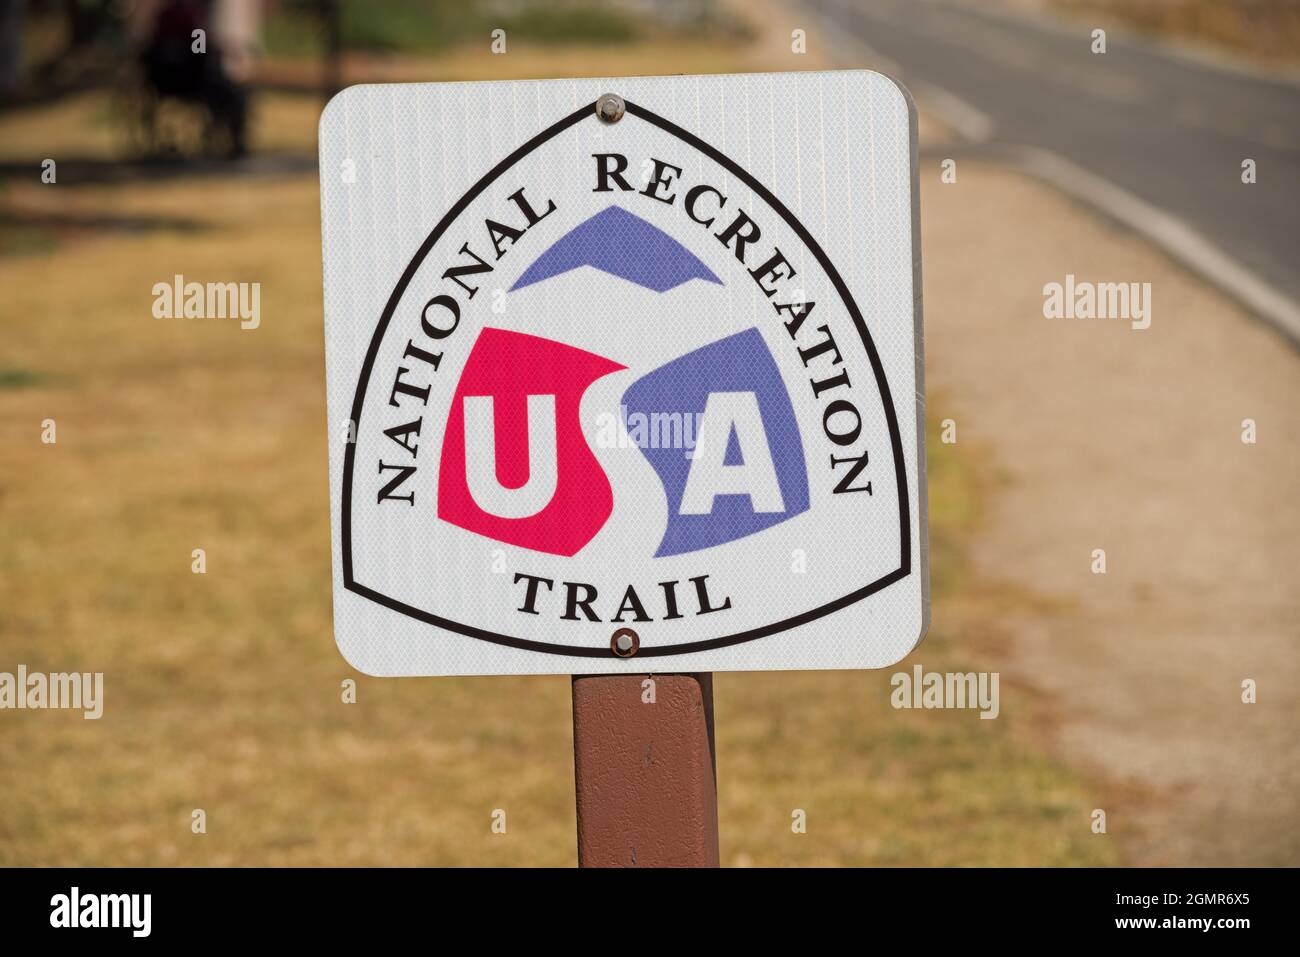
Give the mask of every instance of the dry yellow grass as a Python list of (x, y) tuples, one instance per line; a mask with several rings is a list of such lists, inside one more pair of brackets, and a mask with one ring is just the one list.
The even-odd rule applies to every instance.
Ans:
[(1054, 6), (1073, 16), (1103, 17), (1127, 24), (1146, 34), (1192, 42), (1225, 50), (1276, 66), (1293, 67), (1300, 59), (1300, 6), (1292, 0), (1119, 0), (1052, 0)]
[[(88, 188), (14, 187), (5, 201), (15, 208), (159, 219), (156, 229), (76, 237), (43, 252), (0, 260), (5, 342), (0, 381), (0, 669), (104, 671), (106, 712), (99, 722), (60, 712), (0, 712), (0, 865), (250, 864), (567, 865), (575, 861), (569, 685), (566, 678), (377, 680), (351, 672), (332, 642), (317, 184), (309, 175), (268, 179), (225, 178)], [(1112, 844), (1089, 834), (1086, 785), (1035, 748), (1028, 708), (1006, 699), (998, 721), (980, 721), (973, 712), (899, 712), (889, 707), (889, 672), (720, 675), (716, 681), (723, 861), (735, 864), (1093, 864), (1113, 861)], [(977, 467), (933, 441), (931, 475), (938, 606), (935, 630), (913, 658), (932, 670), (988, 668), (992, 659), (945, 631), (946, 598), (960, 593), (959, 550), (978, 525)], [(262, 283), (262, 325), (248, 332), (231, 322), (153, 319), (151, 286), (174, 275)], [(272, 101), (283, 130), (314, 127), (314, 105), (307, 99)], [(0, 143), (13, 139), (32, 116), (0, 120)], [(340, 681), (351, 676), (359, 685), (356, 705), (340, 702)], [(793, 808), (808, 812), (808, 834), (790, 833)], [(43, 419), (57, 420), (58, 444), (39, 442)], [(189, 571), (195, 547), (207, 550), (207, 574)], [(491, 812), (508, 813), (508, 833), (490, 834)], [(190, 813), (207, 812), (208, 834), (191, 834)], [(629, 71), (654, 56), (643, 49), (624, 58)]]

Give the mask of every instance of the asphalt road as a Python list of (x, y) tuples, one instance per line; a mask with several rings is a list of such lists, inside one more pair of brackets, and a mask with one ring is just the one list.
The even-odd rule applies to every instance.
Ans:
[[(807, 0), (829, 23), (897, 64), (904, 83), (924, 82), (960, 99), (991, 119), (990, 143), (1045, 148), (1182, 220), (1293, 302), (1300, 302), (1300, 85), (1220, 69), (1120, 35), (1103, 16), (1092, 21), (1060, 21), (1055, 27), (999, 16), (968, 6), (933, 0)], [(1092, 28), (1107, 28), (1107, 53), (1090, 52)], [(1254, 186), (1241, 183), (1242, 161), (1255, 159), (1258, 179)]]

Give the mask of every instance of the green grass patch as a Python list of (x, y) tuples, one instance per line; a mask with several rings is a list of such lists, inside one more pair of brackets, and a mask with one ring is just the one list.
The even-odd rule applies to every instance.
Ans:
[(46, 374), (35, 370), (9, 367), (0, 367), (0, 391), (21, 389), (34, 387), (50, 381), (50, 377)]
[[(343, 3), (342, 32), (345, 50), (358, 52), (418, 54), (436, 52), (474, 39), (489, 44), (493, 30), (505, 29), (507, 42), (610, 44), (632, 42), (647, 32), (641, 21), (624, 12), (593, 5), (566, 5), (544, 10), (530, 6), (515, 13), (493, 12), (478, 4), (445, 0), (386, 0), (370, 3)], [(285, 56), (321, 55), (325, 35), (314, 5), (295, 3), (283, 5), (270, 15), (265, 25), (264, 41), (269, 54)]]

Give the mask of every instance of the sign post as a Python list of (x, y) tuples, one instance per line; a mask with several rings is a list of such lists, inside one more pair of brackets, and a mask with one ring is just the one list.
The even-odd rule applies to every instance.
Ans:
[(717, 798), (711, 673), (698, 674), (573, 676), (572, 683), (579, 866), (586, 867), (715, 867), (719, 865)]
[(587, 865), (715, 865), (719, 862), (711, 680), (714, 671), (881, 668), (901, 660), (925, 634), (929, 618), (915, 109), (902, 87), (877, 72), (845, 72), (358, 86), (334, 96), (320, 119), (320, 154), (336, 641), (347, 662), (371, 676), (572, 675), (580, 860)]

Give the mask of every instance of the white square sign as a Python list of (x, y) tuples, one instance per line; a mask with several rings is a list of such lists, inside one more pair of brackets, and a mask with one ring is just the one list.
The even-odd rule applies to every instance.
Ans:
[(870, 668), (896, 663), (924, 636), (929, 616), (925, 500), (915, 111), (905, 90), (877, 72), (848, 72), (360, 86), (343, 91), (325, 108), (320, 133), (335, 623), (338, 648), (355, 668), (374, 676)]

